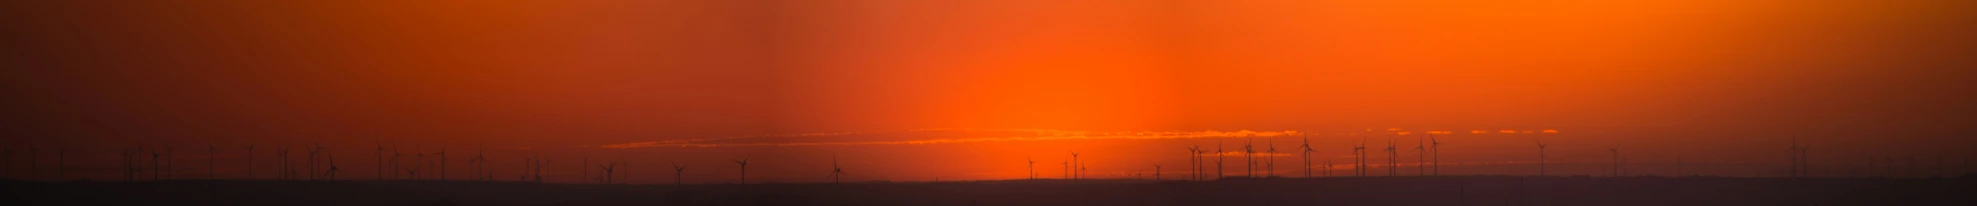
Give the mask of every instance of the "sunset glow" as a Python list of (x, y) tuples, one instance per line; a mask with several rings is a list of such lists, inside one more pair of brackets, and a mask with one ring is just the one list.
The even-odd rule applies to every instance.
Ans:
[(528, 160), (549, 160), (549, 182), (583, 182), (601, 162), (627, 163), (635, 184), (673, 184), (671, 165), (683, 165), (682, 183), (740, 183), (738, 160), (748, 159), (748, 183), (826, 183), (834, 164), (844, 169), (844, 182), (1025, 179), (1034, 173), (1057, 179), (1077, 160), (1096, 178), (1128, 178), (1139, 173), (1190, 174), (1191, 145), (1230, 172), (1243, 170), (1246, 155), (1268, 162), (1277, 175), (1303, 175), (1306, 143), (1314, 164), (1331, 163), (1339, 173), (1354, 167), (1354, 146), (1365, 143), (1371, 167), (1402, 166), (1401, 174), (1419, 175), (1423, 161), (1438, 161), (1440, 175), (1538, 175), (1538, 142), (1546, 142), (1547, 175), (1676, 174), (1680, 159), (1685, 174), (1756, 176), (1785, 174), (1786, 148), (1808, 148), (1815, 167), (1860, 174), (1874, 158), (1962, 158), (1976, 155), (1977, 92), (1977, 2), (1965, 0), (1698, 0), (1494, 1), (1457, 0), (1343, 1), (1266, 0), (1192, 1), (1151, 0), (535, 1), (356, 1), (19, 1), (0, 4), (4, 97), (4, 147), (20, 151), (35, 146), (44, 162), (64, 148), (66, 179), (123, 180), (127, 171), (121, 151), (174, 151), (181, 173), (225, 179), (269, 179), (277, 149), (324, 147), (347, 178), (368, 179), (391, 174), (378, 167), (395, 152), (432, 161), (445, 151), (449, 178), (467, 176), (466, 158), (481, 155), (498, 180), (521, 179)]

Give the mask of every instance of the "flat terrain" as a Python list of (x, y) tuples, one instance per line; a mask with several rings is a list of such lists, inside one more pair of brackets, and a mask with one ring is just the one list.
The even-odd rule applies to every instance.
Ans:
[(589, 185), (454, 181), (212, 181), (196, 180), (121, 182), (31, 182), (9, 181), (2, 183), (6, 205), (150, 205), (644, 205), (1977, 205), (1977, 183), (1972, 177), (1891, 179), (1875, 178), (1789, 178), (1635, 177), (1609, 178), (1563, 177), (1468, 176), (1464, 177), (1414, 177), (1229, 179), (1205, 182), (1126, 180), (1063, 181), (1059, 180), (886, 183), (705, 185)]

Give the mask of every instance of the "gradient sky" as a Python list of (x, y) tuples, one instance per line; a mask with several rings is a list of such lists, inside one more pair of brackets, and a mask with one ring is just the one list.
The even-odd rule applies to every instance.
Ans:
[[(338, 157), (346, 179), (375, 177), (374, 145), (396, 143), (404, 153), (450, 151), (449, 175), (466, 177), (465, 154), (483, 148), (499, 178), (513, 179), (525, 155), (549, 157), (553, 181), (576, 181), (582, 162), (629, 161), (634, 183), (665, 183), (668, 163), (688, 165), (687, 182), (716, 183), (737, 181), (733, 159), (752, 157), (750, 182), (827, 182), (829, 156), (837, 154), (851, 180), (1013, 179), (1025, 177), (1024, 157), (1032, 157), (1043, 177), (1058, 177), (1068, 150), (1083, 152), (1095, 177), (1113, 177), (1163, 164), (1170, 175), (1187, 163), (1184, 146), (1225, 142), (1234, 149), (1251, 133), (1288, 151), (1298, 144), (1280, 134), (1310, 134), (1318, 160), (1348, 164), (1351, 141), (1398, 138), (1402, 162), (1412, 165), (1418, 134), (1441, 130), (1443, 174), (1535, 174), (1535, 140), (1549, 141), (1553, 174), (1605, 174), (1610, 145), (1621, 144), (1632, 174), (1670, 174), (1676, 156), (1696, 165), (1687, 172), (1741, 176), (1780, 173), (1791, 140), (1811, 145), (1816, 166), (1845, 176), (1875, 157), (1961, 160), (1976, 153), (1970, 130), (1977, 127), (1977, 26), (1977, 2), (1949, 0), (1796, 1), (1776, 0), (1463, 1), (1459, 0), (1347, 1), (1063, 1), (1029, 0), (670, 1), (452, 1), (227, 1), (157, 2), (20, 1), (0, 3), (0, 98), (0, 143), (16, 151), (14, 175), (24, 173), (26, 145), (40, 147), (45, 161), (60, 147), (70, 151), (71, 178), (114, 179), (119, 149), (177, 147), (179, 176), (205, 176), (205, 144), (218, 145), (218, 177), (244, 178), (247, 144), (267, 148), (322, 144)], [(1279, 154), (1279, 176), (1302, 168), (1297, 154)], [(254, 171), (273, 171), (272, 149), (260, 149)], [(1242, 161), (1230, 158), (1227, 173), (1242, 171)]]

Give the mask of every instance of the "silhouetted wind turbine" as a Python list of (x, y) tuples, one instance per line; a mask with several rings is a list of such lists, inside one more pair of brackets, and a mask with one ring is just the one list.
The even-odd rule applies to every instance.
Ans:
[(615, 163), (608, 163), (605, 165), (600, 165), (600, 171), (604, 173), (602, 176), (598, 177), (602, 184), (611, 184), (613, 181), (614, 174), (617, 164)]
[(1417, 136), (1417, 147), (1412, 150), (1417, 151), (1417, 176), (1425, 176), (1426, 172), (1425, 168), (1426, 166), (1425, 161), (1426, 155), (1427, 157), (1425, 146), (1426, 145), (1425, 140), (1421, 136)]
[(1162, 165), (1158, 164), (1154, 164), (1154, 166), (1156, 169), (1156, 173), (1155, 173), (1157, 181), (1161, 179), (1161, 174), (1160, 172)]
[(485, 176), (485, 180), (493, 181), (492, 174), (492, 169), (487, 167), (488, 160), (484, 155), (484, 143), (477, 152), (475, 159), (476, 165), (477, 177)]
[(1026, 161), (1028, 164), (1028, 179), (1033, 180), (1037, 179), (1036, 178), (1037, 174), (1034, 170), (1034, 163), (1036, 163), (1033, 158), (1026, 156)]
[(1540, 176), (1545, 176), (1546, 172), (1546, 161), (1545, 150), (1548, 145), (1539, 141), (1535, 141), (1540, 151)]
[[(415, 145), (415, 152), (414, 171), (423, 171), (427, 164), (419, 164), (422, 163), (429, 163), (422, 158), (426, 155), (419, 146)], [(421, 178), (415, 172), (410, 174), (414, 180)]]
[[(123, 177), (125, 177), (126, 181), (130, 181), (130, 156), (130, 149), (126, 148), (119, 150), (119, 154), (122, 161), (123, 167), (120, 172), (123, 172)], [(7, 150), (7, 163), (10, 164), (11, 150), (0, 146), (0, 150)], [(8, 169), (0, 169), (1, 170), (10, 170), (11, 168), (9, 164), (4, 166)], [(9, 171), (0, 171), (0, 173), (6, 173)], [(11, 176), (9, 175), (3, 175), (6, 176)]]
[(1274, 163), (1275, 155), (1277, 151), (1274, 147), (1274, 139), (1270, 139), (1265, 141), (1268, 147), (1268, 149), (1266, 153), (1266, 157), (1268, 157), (1268, 163), (1266, 167), (1266, 177), (1270, 177), (1274, 176)]
[(741, 169), (740, 172), (741, 176), (740, 183), (742, 184), (746, 184), (746, 168), (748, 161), (748, 156), (745, 156), (744, 159), (738, 160), (732, 160), (739, 165)]
[(683, 171), (687, 168), (683, 166), (678, 165), (675, 161), (675, 163), (672, 163), (673, 167), (674, 170), (675, 168), (676, 174), (676, 186), (683, 185)]
[(1366, 153), (1365, 149), (1366, 137), (1362, 137), (1362, 142), (1354, 146), (1355, 176), (1359, 176), (1361, 177), (1365, 176), (1366, 170), (1366, 163), (1365, 159)]
[(1070, 174), (1070, 161), (1066, 158), (1061, 164), (1063, 168), (1063, 179), (1067, 179), (1065, 180), (1071, 179)]
[(1246, 136), (1245, 144), (1243, 148), (1243, 152), (1245, 153), (1246, 168), (1245, 169), (1245, 177), (1254, 177), (1254, 170), (1256, 166), (1256, 162), (1253, 157), (1254, 156), (1253, 141), (1253, 136)]
[(341, 170), (335, 165), (332, 154), (325, 153), (323, 157), (327, 160), (328, 168), (326, 172), (325, 172), (329, 180), (333, 181), (336, 180), (336, 174)]
[(832, 157), (833, 163), (833, 170), (829, 175), (833, 179), (833, 183), (836, 184), (840, 183), (840, 177), (844, 174), (841, 169), (837, 161), (835, 154), (834, 153)]
[(1224, 154), (1225, 153), (1222, 149), (1223, 143), (1222, 145), (1222, 140), (1218, 140), (1217, 149), (1216, 153), (1218, 157), (1217, 164), (1217, 175), (1215, 179), (1219, 179), (1225, 176), (1223, 170), (1225, 166), (1224, 163), (1225, 159)]
[(1620, 161), (1619, 163), (1619, 156), (1617, 152), (1617, 148), (1619, 147), (1619, 144), (1616, 144), (1615, 146), (1609, 149), (1613, 154), (1614, 158), (1614, 162), (1613, 175), (1614, 177), (1618, 177), (1619, 175)]
[(153, 167), (154, 181), (157, 181), (161, 179), (160, 176), (162, 174), (162, 170), (160, 170), (160, 158), (163, 155), (154, 150), (152, 151), (153, 163)]
[(537, 161), (533, 158), (524, 157), (524, 163), (523, 173), (519, 179), (521, 181), (528, 181), (533, 173), (534, 175), (536, 170), (535, 168), (536, 164), (535, 161)]
[(1432, 133), (1429, 136), (1431, 145), (1430, 152), (1434, 155), (1433, 162), (1434, 163), (1433, 170), (1435, 176), (1439, 176), (1439, 146), (1444, 145), (1438, 141)]
[(447, 154), (445, 145), (441, 147), (443, 148), (438, 152), (434, 153), (440, 157), (440, 162), (438, 170), (439, 181), (446, 181), (446, 165), (447, 161), (446, 154)]
[(1299, 146), (1302, 153), (1304, 166), (1304, 177), (1308, 178), (1311, 177), (1311, 161), (1310, 154), (1316, 151), (1310, 145), (1308, 139), (1309, 133), (1304, 134), (1303, 143)]
[(1791, 138), (1791, 144), (1788, 150), (1788, 162), (1789, 167), (1788, 172), (1788, 177), (1797, 176), (1799, 167), (1798, 162), (1799, 151), (1800, 149), (1796, 142), (1796, 137)]
[(399, 175), (401, 173), (398, 171), (402, 170), (402, 164), (401, 159), (403, 155), (398, 149), (399, 148), (394, 141), (391, 149), (393, 153), (393, 159), (391, 159), (390, 165), (393, 177), (393, 179), (397, 179), (401, 180), (406, 178)]
[(318, 179), (318, 170), (319, 155), (322, 149), (319, 143), (312, 148), (310, 147), (305, 147), (305, 152), (306, 150), (308, 156), (306, 157), (305, 162), (307, 170), (306, 175), (309, 180), (314, 180)]
[[(1080, 154), (1074, 151), (1068, 151), (1072, 156), (1072, 160), (1073, 166), (1078, 166), (1081, 168), (1083, 164), (1078, 158)], [(1079, 170), (1073, 170), (1073, 179), (1083, 179), (1084, 175), (1083, 171)]]
[(1326, 160), (1325, 164), (1323, 166), (1323, 173), (1325, 177), (1334, 177), (1335, 175), (1335, 164), (1330, 160)]
[(1394, 139), (1390, 137), (1388, 144), (1384, 151), (1388, 153), (1389, 159), (1387, 166), (1389, 167), (1389, 176), (1398, 176), (1397, 157), (1397, 150), (1395, 144), (1396, 143)]

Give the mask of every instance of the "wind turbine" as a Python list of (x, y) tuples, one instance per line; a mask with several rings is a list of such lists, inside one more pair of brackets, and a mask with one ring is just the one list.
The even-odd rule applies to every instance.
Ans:
[(1224, 171), (1223, 173), (1224, 163), (1224, 153), (1222, 149), (1222, 140), (1218, 140), (1217, 149), (1216, 153), (1218, 157), (1217, 164), (1217, 174), (1216, 179), (1220, 179), (1220, 178), (1224, 177)]
[(1326, 165), (1323, 165), (1324, 170), (1323, 173), (1326, 177), (1332, 177), (1334, 172), (1334, 168), (1333, 167), (1334, 165), (1331, 160), (1327, 160), (1325, 164)]
[(1540, 176), (1545, 176), (1546, 172), (1546, 161), (1545, 150), (1549, 145), (1539, 141), (1535, 141), (1540, 151)]
[(1366, 154), (1365, 149), (1366, 138), (1362, 136), (1362, 142), (1354, 146), (1354, 150), (1355, 170), (1355, 175), (1361, 177), (1365, 176), (1366, 171), (1365, 170), (1365, 158)]
[(1618, 177), (1619, 175), (1619, 171), (1620, 165), (1618, 152), (1617, 148), (1619, 147), (1619, 144), (1616, 144), (1615, 146), (1609, 149), (1612, 153), (1614, 157), (1614, 161), (1613, 176)]
[(1266, 141), (1268, 148), (1266, 155), (1268, 158), (1268, 164), (1266, 167), (1266, 177), (1270, 177), (1274, 176), (1274, 163), (1275, 155), (1277, 151), (1274, 147), (1274, 138)]
[(440, 162), (438, 170), (439, 181), (446, 181), (446, 165), (447, 161), (446, 154), (447, 154), (445, 145), (441, 147), (443, 148), (438, 152), (434, 153), (440, 157)]
[(1070, 179), (1070, 161), (1066, 158), (1061, 164), (1064, 170), (1063, 173), (1063, 179)]
[(324, 157), (327, 161), (328, 167), (327, 171), (325, 172), (329, 180), (334, 181), (336, 180), (336, 175), (341, 169), (334, 164), (333, 156), (327, 153), (324, 153)]
[(741, 169), (740, 172), (741, 176), (740, 183), (742, 184), (746, 184), (746, 167), (748, 162), (749, 156), (745, 155), (744, 159), (738, 160), (734, 160), (732, 161), (739, 165)]
[(160, 157), (162, 157), (162, 154), (158, 153), (155, 150), (151, 152), (153, 159), (153, 166), (154, 170), (153, 171), (154, 177), (153, 181), (157, 181), (161, 179), (160, 176), (162, 172), (159, 167), (161, 166), (160, 161)]
[(1245, 177), (1254, 177), (1254, 170), (1256, 166), (1256, 162), (1253, 157), (1254, 156), (1253, 141), (1253, 135), (1246, 135), (1246, 139), (1244, 147), (1245, 159), (1246, 162)]
[(400, 176), (398, 171), (402, 170), (402, 166), (401, 159), (403, 155), (398, 149), (399, 148), (394, 141), (392, 147), (393, 157), (391, 160), (390, 166), (392, 171), (393, 179), (405, 179)]
[(1389, 159), (1387, 166), (1389, 167), (1389, 176), (1398, 176), (1397, 155), (1397, 150), (1395, 146), (1395, 140), (1390, 137), (1387, 146), (1384, 151), (1388, 153)]
[(476, 163), (477, 177), (485, 176), (486, 180), (492, 180), (492, 169), (487, 167), (488, 159), (485, 158), (484, 153), (484, 143), (477, 152), (475, 159), (476, 159)]
[(1417, 147), (1412, 149), (1417, 152), (1417, 176), (1426, 176), (1425, 165), (1425, 159), (1427, 155), (1426, 152), (1424, 139), (1420, 138), (1422, 136), (1417, 136)]
[(599, 166), (601, 171), (605, 174), (597, 178), (602, 181), (602, 184), (611, 184), (613, 181), (614, 174), (617, 164), (618, 163), (606, 163), (608, 164)]
[(673, 167), (674, 170), (675, 168), (676, 174), (676, 186), (683, 185), (683, 171), (687, 168), (683, 166), (678, 165), (675, 161), (675, 163), (672, 163)]
[(1432, 132), (1429, 136), (1431, 145), (1430, 151), (1434, 156), (1433, 160), (1434, 162), (1433, 170), (1435, 176), (1439, 176), (1439, 146), (1444, 145), (1437, 140), (1436, 139)]
[(427, 165), (422, 163), (427, 163), (423, 158), (426, 154), (423, 152), (418, 152), (422, 150), (422, 149), (415, 145), (415, 155), (414, 167), (413, 171), (410, 175), (415, 181), (421, 177), (417, 175), (416, 171), (422, 171)]
[(1791, 138), (1791, 144), (1788, 150), (1788, 160), (1789, 162), (1788, 177), (1797, 176), (1799, 167), (1798, 164), (1798, 159), (1800, 147), (1796, 144), (1796, 137)]
[(834, 184), (839, 184), (841, 176), (845, 175), (842, 170), (838, 163), (838, 162), (836, 157), (834, 153), (832, 157), (833, 163), (833, 170), (830, 174)]
[[(131, 181), (131, 159), (131, 150), (127, 148), (123, 149), (120, 149), (119, 153), (123, 165), (122, 171), (126, 181)], [(11, 149), (7, 149), (1, 146), (0, 149), (6, 150), (7, 161), (4, 165), (7, 169), (0, 169), (1, 170), (11, 170)], [(4, 173), (8, 174), (2, 176), (11, 176), (9, 171), (0, 171), (0, 173)]]
[(308, 156), (306, 157), (305, 162), (307, 169), (306, 175), (309, 180), (316, 180), (318, 175), (317, 176), (319, 158), (319, 154), (321, 151), (321, 147), (319, 143), (313, 148), (305, 148)]
[(287, 180), (291, 177), (288, 172), (291, 168), (289, 166), (289, 148), (277, 146), (279, 162), (278, 160), (278, 172), (277, 170), (278, 179), (283, 180)]
[[(1028, 179), (1031, 180), (1035, 180), (1037, 175), (1037, 174), (1034, 170), (1034, 163), (1036, 163), (1032, 157), (1030, 157), (1026, 156), (1026, 161), (1028, 164)], [(835, 162), (835, 157), (834, 160)]]
[[(1072, 162), (1073, 166), (1077, 166), (1081, 168), (1083, 164), (1078, 159), (1080, 153), (1073, 151), (1068, 152), (1072, 155)], [(1073, 170), (1073, 179), (1083, 179), (1084, 175), (1083, 171), (1079, 170)]]
[(524, 165), (521, 176), (519, 179), (521, 181), (527, 181), (530, 179), (531, 175), (535, 173), (536, 169), (535, 168), (536, 164), (534, 158), (530, 158), (525, 156), (524, 159)]
[(1304, 134), (1303, 142), (1300, 146), (1304, 162), (1304, 175), (1307, 179), (1311, 177), (1311, 161), (1310, 154), (1316, 151), (1310, 145), (1308, 139), (1309, 133)]
[(1160, 173), (1162, 165), (1160, 164), (1154, 164), (1154, 166), (1156, 169), (1156, 174), (1155, 172), (1156, 177), (1156, 181), (1160, 180), (1161, 178), (1161, 173)]

